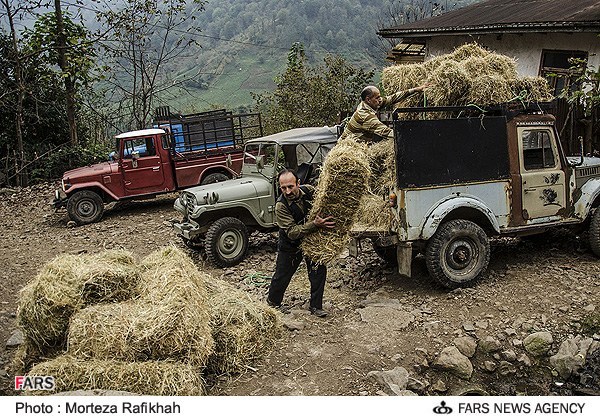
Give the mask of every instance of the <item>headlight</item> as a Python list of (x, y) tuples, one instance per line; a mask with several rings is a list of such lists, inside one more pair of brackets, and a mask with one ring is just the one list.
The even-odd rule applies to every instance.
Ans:
[(67, 191), (72, 186), (69, 178), (63, 178), (61, 181), (61, 183), (63, 191)]
[(189, 213), (193, 213), (196, 205), (196, 199), (194, 194), (192, 193), (187, 192), (183, 192), (180, 197), (181, 202), (184, 207), (185, 207), (187, 212)]

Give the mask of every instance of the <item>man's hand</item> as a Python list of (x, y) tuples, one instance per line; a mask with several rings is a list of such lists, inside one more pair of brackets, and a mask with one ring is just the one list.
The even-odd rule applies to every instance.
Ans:
[(413, 88), (413, 91), (417, 91), (421, 92), (427, 88), (430, 87), (434, 86), (434, 84), (429, 82), (426, 83), (420, 86)]
[(319, 215), (316, 215), (314, 222), (315, 225), (320, 228), (324, 228), (331, 229), (335, 227), (335, 221), (334, 221), (332, 216), (330, 216), (323, 218)]

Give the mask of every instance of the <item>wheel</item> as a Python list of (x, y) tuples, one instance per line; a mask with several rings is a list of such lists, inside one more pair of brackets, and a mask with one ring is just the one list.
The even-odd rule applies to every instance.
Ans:
[(246, 226), (237, 218), (229, 217), (225, 217), (214, 222), (209, 228), (206, 234), (205, 243), (205, 249), (209, 260), (221, 267), (230, 267), (235, 265), (242, 261), (245, 257), (248, 249), (248, 234)]
[(216, 173), (212, 173), (208, 175), (202, 180), (201, 184), (203, 185), (215, 183), (224, 181), (229, 180), (229, 177), (222, 173), (218, 172)]
[(428, 242), (425, 255), (427, 268), (431, 276), (446, 288), (454, 288), (470, 286), (487, 268), (490, 256), (490, 247), (488, 237), (481, 227), (471, 221), (463, 220), (452, 220), (440, 226)]
[(589, 241), (590, 247), (592, 251), (596, 256), (600, 257), (600, 209), (596, 209), (593, 215), (592, 214), (589, 230)]
[(95, 192), (87, 190), (83, 190), (75, 193), (70, 197), (67, 203), (67, 210), (69, 217), (79, 225), (83, 225), (97, 222), (102, 217), (104, 210), (104, 206), (102, 198)]
[(376, 239), (371, 239), (372, 246), (376, 254), (390, 266), (397, 266), (398, 263), (396, 245), (388, 246), (382, 246), (376, 243)]

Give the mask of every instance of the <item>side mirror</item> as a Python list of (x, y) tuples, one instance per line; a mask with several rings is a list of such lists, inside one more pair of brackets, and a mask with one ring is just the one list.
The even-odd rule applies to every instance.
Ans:
[(137, 168), (138, 166), (138, 161), (137, 161), (139, 158), (139, 151), (133, 151), (131, 154), (132, 162), (132, 166), (133, 168)]
[(261, 155), (256, 158), (256, 164), (258, 169), (261, 170), (264, 168), (265, 164), (264, 159), (264, 155)]
[(580, 147), (580, 161), (576, 163), (572, 163), (568, 165), (571, 167), (578, 167), (582, 165), (583, 165), (584, 159), (584, 145), (583, 138), (582, 136), (578, 136), (579, 143)]

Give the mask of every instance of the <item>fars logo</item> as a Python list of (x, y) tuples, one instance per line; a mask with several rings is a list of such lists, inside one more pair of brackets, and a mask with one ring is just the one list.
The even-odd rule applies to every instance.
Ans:
[(15, 376), (15, 390), (53, 390), (55, 386), (54, 376)]

